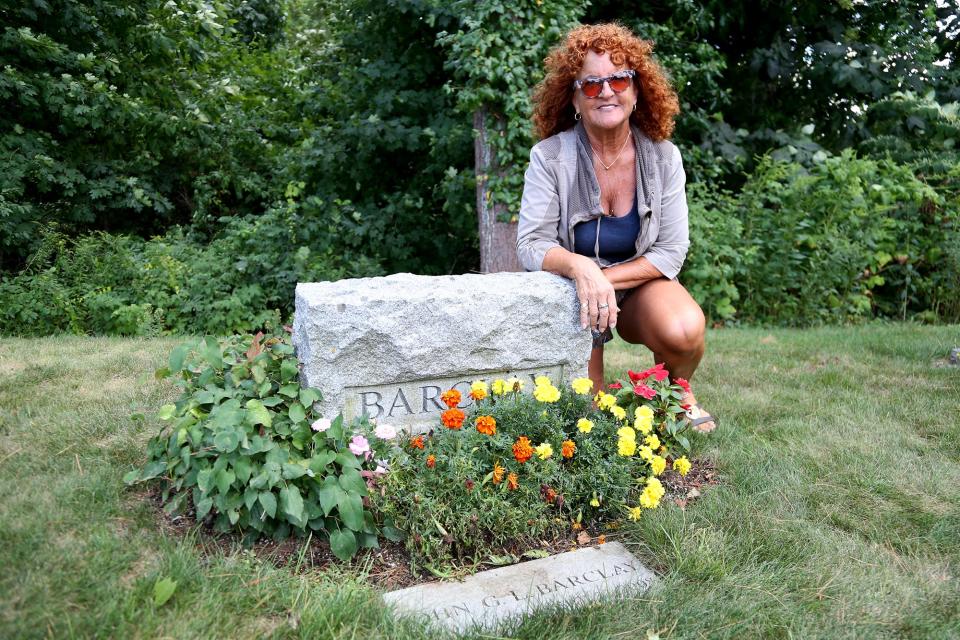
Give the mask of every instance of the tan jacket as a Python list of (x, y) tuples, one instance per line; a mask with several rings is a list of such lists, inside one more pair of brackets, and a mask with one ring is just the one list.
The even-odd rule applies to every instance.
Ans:
[[(599, 185), (594, 171), (589, 142), (581, 122), (574, 127), (544, 140), (533, 147), (526, 172), (519, 219), (517, 249), (519, 260), (527, 271), (541, 271), (544, 256), (551, 247), (560, 246), (573, 252), (573, 227), (580, 222), (603, 217)], [(685, 192), (685, 176), (679, 151), (671, 141), (653, 142), (636, 127), (632, 126), (636, 149), (637, 201), (641, 219), (641, 229), (636, 242), (636, 253), (629, 260), (644, 256), (665, 276), (672, 279), (679, 273), (689, 245), (688, 214)], [(606, 260), (592, 256), (601, 267), (612, 266)], [(598, 221), (597, 236), (602, 222), (602, 218)]]

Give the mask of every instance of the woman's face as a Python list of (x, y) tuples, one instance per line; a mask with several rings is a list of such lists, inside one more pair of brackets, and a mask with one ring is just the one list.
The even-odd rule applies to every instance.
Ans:
[[(626, 126), (637, 99), (636, 84), (631, 81), (627, 89), (618, 94), (610, 88), (609, 83), (605, 83), (599, 96), (592, 99), (585, 96), (580, 89), (574, 89), (573, 104), (576, 110), (582, 114), (582, 120), (586, 128), (594, 130), (614, 130)], [(578, 81), (589, 77), (602, 78), (626, 69), (626, 67), (613, 64), (608, 53), (598, 53), (590, 49), (586, 55), (582, 66), (576, 77)]]

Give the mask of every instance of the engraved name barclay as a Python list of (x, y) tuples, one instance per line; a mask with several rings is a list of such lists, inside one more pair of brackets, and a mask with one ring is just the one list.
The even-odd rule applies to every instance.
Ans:
[[(536, 600), (545, 596), (572, 590), (576, 591), (597, 582), (605, 581), (613, 577), (635, 573), (642, 567), (638, 561), (620, 561), (609, 568), (605, 565), (599, 568), (589, 570), (579, 574), (555, 579), (551, 582), (532, 584), (529, 590), (518, 592), (513, 588), (502, 593), (485, 595), (480, 602), (484, 609), (489, 609), (516, 603)], [(435, 608), (427, 615), (437, 620), (474, 614), (468, 602), (461, 603)], [(636, 582), (646, 588), (649, 584), (649, 580), (645, 577)], [(576, 597), (576, 593), (570, 593), (571, 597)]]
[(464, 409), (474, 404), (468, 395), (472, 381), (485, 379), (488, 383), (497, 378), (509, 379), (513, 376), (525, 381), (525, 390), (532, 389), (534, 379), (540, 375), (547, 375), (555, 383), (559, 383), (564, 372), (561, 365), (530, 370), (478, 374), (474, 377), (466, 376), (456, 378), (424, 380), (385, 385), (348, 388), (344, 390), (346, 398), (344, 410), (344, 417), (349, 420), (360, 415), (366, 415), (371, 418), (398, 419), (402, 424), (404, 417), (438, 413), (447, 408), (440, 402), (440, 394), (453, 387), (461, 392), (462, 400), (459, 406)]

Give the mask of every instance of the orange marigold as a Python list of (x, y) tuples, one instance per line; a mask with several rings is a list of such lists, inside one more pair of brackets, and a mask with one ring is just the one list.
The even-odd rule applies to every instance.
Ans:
[(461, 401), (461, 395), (459, 391), (455, 389), (449, 389), (441, 394), (440, 398), (450, 409), (457, 407)]
[(519, 481), (518, 477), (516, 473), (511, 472), (507, 477), (507, 486), (508, 490), (516, 490), (519, 486)]
[(567, 458), (572, 458), (576, 450), (576, 444), (571, 440), (567, 440), (562, 442), (561, 453), (562, 457)]
[(476, 421), (476, 428), (478, 432), (490, 436), (496, 435), (496, 420), (491, 416), (479, 416)]
[(410, 447), (423, 450), (425, 445), (423, 435), (418, 435), (410, 440)]
[(534, 452), (529, 440), (526, 436), (521, 436), (514, 444), (512, 448), (515, 459), (520, 463), (524, 463), (530, 459)]
[(441, 417), (443, 424), (448, 428), (456, 430), (460, 429), (466, 416), (464, 412), (457, 408), (451, 408), (442, 412)]
[(471, 399), (478, 401), (485, 399), (487, 396), (487, 392), (482, 389), (474, 389), (476, 390), (471, 390), (469, 394), (468, 394)]
[(431, 469), (435, 467), (436, 461), (436, 457), (432, 454), (431, 454), (427, 456), (426, 462), (426, 466)]
[(598, 536), (597, 541), (598, 545), (602, 545), (605, 544), (606, 540), (606, 535), (602, 534)]
[(499, 465), (499, 463), (495, 463), (492, 475), (492, 481), (494, 484), (498, 484), (502, 482), (505, 471), (505, 468)]

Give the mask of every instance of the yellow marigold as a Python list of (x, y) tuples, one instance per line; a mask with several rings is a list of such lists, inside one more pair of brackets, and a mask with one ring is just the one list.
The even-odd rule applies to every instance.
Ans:
[(477, 431), (485, 435), (492, 436), (496, 434), (496, 420), (491, 416), (479, 416), (475, 422)]
[(666, 466), (666, 459), (658, 455), (655, 455), (650, 462), (652, 472), (657, 476), (661, 474), (665, 470)]
[(562, 442), (561, 453), (562, 457), (567, 458), (572, 458), (576, 450), (576, 444), (571, 440), (566, 440)]
[(548, 443), (544, 442), (537, 446), (534, 450), (538, 457), (542, 460), (544, 460), (552, 456), (553, 452), (552, 446)]
[(459, 391), (455, 389), (449, 389), (441, 394), (440, 398), (449, 408), (456, 408), (461, 401), (461, 395)]
[(614, 395), (605, 393), (602, 390), (597, 393), (595, 400), (600, 409), (607, 410), (616, 405), (616, 398)]
[(646, 484), (646, 490), (650, 490), (658, 499), (665, 494), (665, 490), (661, 482), (655, 477), (648, 477)]
[(590, 378), (575, 378), (571, 383), (571, 386), (575, 393), (579, 395), (588, 395), (591, 391), (593, 387), (593, 382)]
[(535, 386), (552, 386), (552, 381), (546, 375), (541, 375), (534, 378), (534, 382)]
[(629, 509), (629, 513), (628, 518), (633, 521), (638, 521), (642, 514), (642, 508), (638, 506)]
[(684, 456), (673, 461), (673, 469), (679, 472), (684, 477), (689, 471), (691, 467), (691, 462)]
[(621, 439), (618, 442), (618, 451), (619, 455), (624, 456), (629, 456), (633, 455), (636, 451), (637, 447), (635, 440)]
[(516, 473), (510, 472), (507, 477), (507, 486), (508, 490), (516, 490), (519, 486), (519, 482), (518, 477)]
[(442, 412), (441, 417), (442, 423), (447, 427), (454, 430), (459, 430), (462, 426), (466, 414), (461, 410), (457, 408), (452, 408)]
[(649, 434), (643, 441), (653, 450), (659, 449), (661, 445), (660, 441), (656, 434)]
[(524, 385), (523, 381), (518, 378), (514, 377), (506, 381), (507, 387), (507, 391), (510, 392), (511, 391), (518, 392), (522, 391)]
[(577, 421), (577, 427), (580, 432), (585, 433), (590, 433), (594, 425), (592, 421), (586, 418), (582, 418)]
[(654, 413), (650, 406), (646, 405), (640, 405), (635, 410), (635, 419), (641, 419), (652, 420), (654, 416)]
[(597, 508), (600, 506), (600, 501), (595, 496), (592, 500), (591, 498), (590, 504), (592, 507)]
[(472, 383), (469, 395), (471, 398), (478, 401), (486, 398), (489, 390), (486, 382), (481, 380)]
[(492, 482), (495, 484), (499, 484), (502, 482), (505, 471), (505, 468), (498, 464), (500, 463), (495, 463), (493, 470), (492, 477)]
[(643, 445), (639, 447), (639, 456), (645, 461), (649, 463), (651, 462), (654, 455), (652, 450), (647, 445)]
[(635, 428), (643, 434), (645, 435), (650, 433), (652, 429), (652, 419), (644, 418), (637, 418), (634, 423)]
[(560, 398), (560, 391), (552, 385), (548, 384), (546, 385), (540, 385), (536, 386), (533, 394), (536, 400), (546, 403), (552, 403), (558, 401)]
[(512, 448), (515, 459), (522, 464), (529, 460), (533, 453), (533, 448), (531, 447), (529, 439), (525, 436), (521, 436), (514, 444)]
[(628, 426), (625, 426), (618, 429), (617, 434), (620, 439), (627, 440), (635, 441), (636, 435), (634, 429)]
[(659, 504), (659, 498), (657, 498), (652, 494), (645, 489), (641, 494), (639, 500), (641, 506), (645, 508), (650, 509), (656, 508)]
[(626, 412), (624, 408), (617, 405), (613, 405), (610, 409), (612, 415), (619, 420), (624, 420), (626, 416)]
[(495, 379), (491, 386), (492, 393), (495, 395), (503, 395), (509, 391), (506, 380), (500, 379)]

